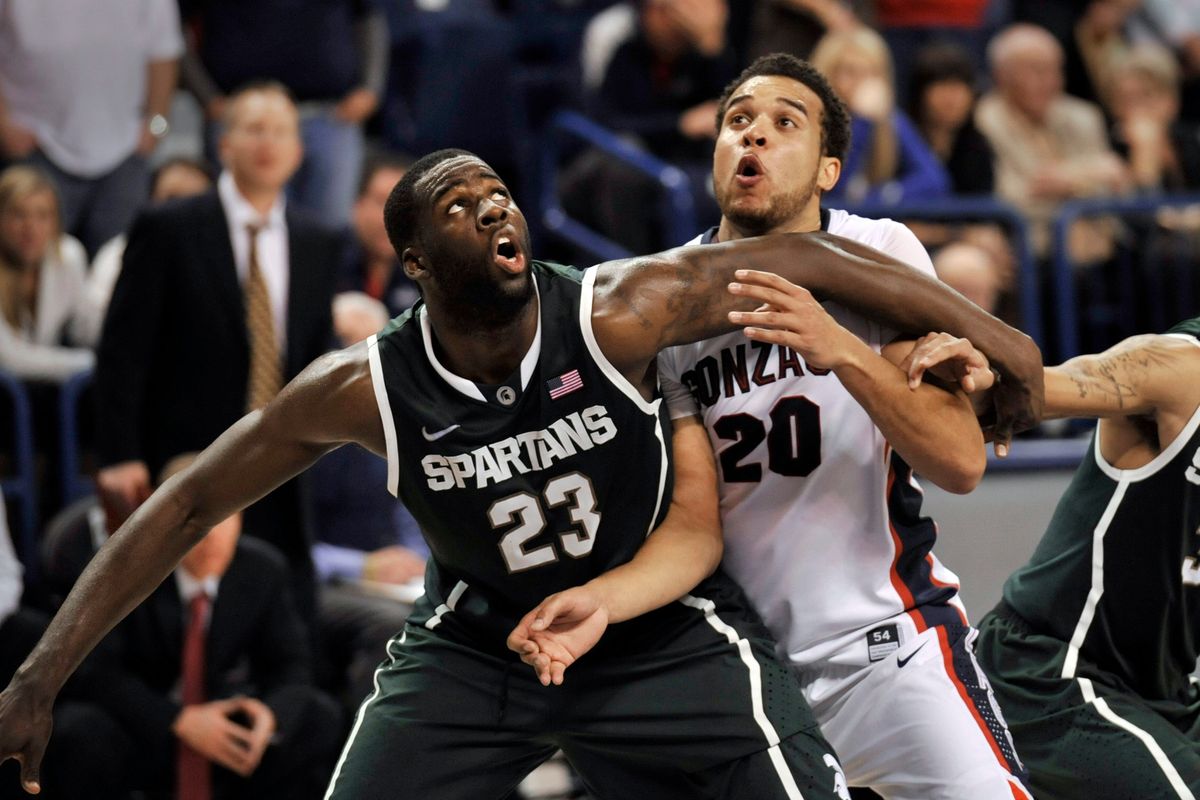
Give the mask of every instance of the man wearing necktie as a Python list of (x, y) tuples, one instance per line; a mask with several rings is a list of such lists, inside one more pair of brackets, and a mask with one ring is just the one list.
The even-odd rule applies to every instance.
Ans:
[[(177, 800), (221, 800), (225, 798), (303, 798), (318, 795), (338, 750), (340, 712), (336, 703), (313, 686), (312, 660), (286, 586), (286, 567), (276, 550), (255, 540), (240, 540), (241, 514), (218, 523), (187, 555), (147, 601), (109, 635), (81, 669), (69, 697), (56, 712), (56, 741), (46, 757), (60, 765), (54, 798), (110, 797), (135, 789), (153, 792), (173, 790)], [(193, 454), (170, 460), (159, 483), (191, 463)]]
[[(221, 145), (222, 172), (215, 191), (144, 212), (131, 230), (123, 267), (105, 322), (96, 372), (98, 488), (111, 532), (149, 495), (150, 479), (174, 454), (202, 449), (245, 413), (265, 405), (281, 386), (330, 346), (333, 273), (347, 240), (285, 202), (284, 188), (302, 159), (296, 107), (282, 86), (268, 83), (249, 86), (231, 98)], [(246, 511), (246, 532), (275, 544), (288, 559), (299, 610), (307, 623), (312, 620), (313, 594), (308, 532), (299, 483), (291, 481)]]

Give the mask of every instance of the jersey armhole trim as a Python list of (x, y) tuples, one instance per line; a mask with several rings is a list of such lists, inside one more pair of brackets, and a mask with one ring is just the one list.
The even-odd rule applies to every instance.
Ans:
[(584, 272), (581, 287), (579, 318), (580, 329), (590, 354), (608, 380), (646, 414), (656, 415), (663, 398), (658, 398), (651, 402), (646, 401), (641, 394), (611, 363), (604, 354), (596, 340), (592, 326), (592, 316), (594, 287), (597, 271), (597, 267), (591, 267)]
[(385, 384), (377, 334), (372, 334), (367, 341), (370, 371), (373, 388), (383, 427), (386, 447), (387, 469), (387, 489), (394, 496), (398, 496), (398, 477), (399, 473), (398, 448), (395, 424)]
[(1188, 333), (1177, 332), (1173, 333), (1167, 333), (1162, 335), (1171, 338), (1179, 339), (1190, 342), (1200, 348), (1200, 337)]
[(1095, 433), (1094, 454), (1095, 463), (1105, 475), (1115, 481), (1126, 480), (1132, 482), (1137, 482), (1153, 476), (1174, 459), (1191, 439), (1200, 425), (1200, 405), (1180, 432), (1169, 445), (1148, 463), (1135, 469), (1125, 470), (1116, 468), (1105, 460), (1101, 453), (1101, 425), (1097, 424)]

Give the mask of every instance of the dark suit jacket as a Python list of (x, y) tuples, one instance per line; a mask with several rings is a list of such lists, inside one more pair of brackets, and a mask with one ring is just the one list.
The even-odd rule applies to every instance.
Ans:
[[(216, 190), (143, 212), (132, 228), (99, 345), (95, 389), (98, 414), (97, 447), (100, 466), (131, 460), (145, 460), (153, 476), (173, 456), (203, 449), (244, 414), (249, 366), (249, 347), (243, 303), (226, 217)], [(320, 225), (312, 217), (290, 207), (286, 213), (291, 277), (287, 307), (285, 376), (288, 380), (328, 349), (332, 340), (331, 303), (335, 271), (346, 243), (345, 237)], [(293, 565), (305, 563), (308, 557), (306, 514), (301, 513), (298, 487), (286, 485), (247, 513), (246, 530), (279, 546)]]
[[(285, 688), (312, 684), (311, 657), (300, 622), (286, 589), (287, 573), (285, 562), (271, 546), (243, 537), (213, 601), (206, 647), (206, 685), (208, 700), (241, 694), (258, 698), (271, 707), (280, 723), (291, 716), (280, 695)], [(174, 746), (170, 727), (182, 707), (170, 694), (181, 677), (186, 615), (174, 577), (170, 576), (109, 635), (82, 666), (68, 691), (73, 698), (95, 703), (115, 717), (135, 740), (146, 747)]]
[[(121, 274), (108, 311), (99, 348), (95, 388), (99, 412), (98, 451), (101, 465), (136, 459), (145, 460), (154, 474), (174, 455), (204, 448), (244, 413), (249, 365), (249, 346), (242, 298), (225, 213), (215, 191), (143, 212), (131, 229)], [(331, 336), (331, 302), (334, 274), (346, 240), (291, 207), (287, 213), (290, 264), (285, 375), (289, 380), (329, 347)]]

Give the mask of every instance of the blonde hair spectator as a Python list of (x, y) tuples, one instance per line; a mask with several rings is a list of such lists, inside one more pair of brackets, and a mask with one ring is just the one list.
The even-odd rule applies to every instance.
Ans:
[(19, 165), (0, 172), (0, 366), (24, 379), (58, 381), (93, 365), (94, 357), (89, 350), (59, 346), (65, 332), (71, 341), (80, 341), (74, 324), (86, 274), (86, 254), (80, 242), (62, 232), (60, 209), (55, 186), (45, 174), (35, 168)]

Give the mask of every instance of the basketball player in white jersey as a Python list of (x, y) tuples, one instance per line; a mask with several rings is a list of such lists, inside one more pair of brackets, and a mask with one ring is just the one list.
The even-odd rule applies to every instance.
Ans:
[[(867, 786), (889, 800), (1009, 800), (1029, 797), (1007, 727), (971, 649), (975, 636), (957, 594), (957, 578), (931, 553), (937, 526), (920, 512), (921, 492), (913, 471), (952, 492), (971, 491), (986, 465), (984, 439), (967, 397), (953, 388), (925, 384), (912, 392), (899, 365), (913, 343), (832, 303), (822, 307), (801, 289), (783, 295), (774, 276), (754, 273), (729, 289), (766, 303), (764, 313), (740, 315), (748, 330), (665, 351), (658, 361), (663, 388), (676, 418), (700, 417), (719, 462), (726, 568), (747, 591), (801, 678), (805, 693), (852, 786)], [(755, 61), (720, 100), (713, 178), (723, 220), (696, 243), (820, 229), (868, 244), (933, 275), (930, 258), (912, 232), (899, 222), (867, 219), (820, 207), (821, 193), (835, 185), (850, 138), (847, 112), (819, 73), (799, 59), (775, 54)], [(805, 346), (795, 350), (778, 344), (769, 307), (784, 304), (805, 316)]]

